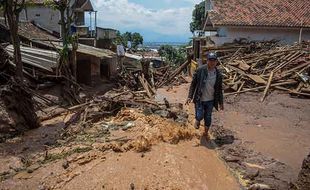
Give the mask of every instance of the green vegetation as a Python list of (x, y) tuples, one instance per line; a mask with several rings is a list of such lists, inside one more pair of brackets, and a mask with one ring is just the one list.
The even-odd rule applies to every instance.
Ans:
[(176, 65), (176, 66), (180, 65), (184, 63), (187, 57), (185, 46), (181, 46), (177, 48), (170, 45), (163, 45), (159, 48), (158, 52), (161, 57), (165, 58), (166, 62), (171, 65)]
[(118, 31), (117, 34), (116, 42), (114, 43), (121, 44), (125, 47), (128, 48), (128, 46), (127, 42), (130, 42), (131, 44), (131, 48), (133, 49), (137, 49), (139, 45), (142, 45), (144, 40), (142, 35), (136, 32), (132, 33), (130, 32), (126, 32), (122, 34)]
[(69, 151), (57, 154), (48, 154), (47, 157), (40, 163), (44, 164), (57, 160), (66, 158), (71, 155), (75, 153), (83, 153), (88, 152), (92, 150), (92, 147), (81, 147), (83, 148), (77, 147), (79, 148), (75, 148)]
[(196, 30), (202, 30), (203, 23), (204, 19), (205, 9), (205, 1), (203, 1), (200, 3), (195, 5), (195, 9), (193, 10), (192, 17), (192, 22), (190, 24), (190, 30), (192, 33)]

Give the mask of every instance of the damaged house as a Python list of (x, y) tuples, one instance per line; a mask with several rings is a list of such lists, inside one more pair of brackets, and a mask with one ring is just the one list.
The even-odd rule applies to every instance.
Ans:
[[(71, 27), (71, 32), (79, 34), (79, 43), (92, 46), (99, 48), (111, 48), (112, 40), (116, 38), (116, 30), (108, 28), (102, 28), (97, 26), (97, 11), (95, 11), (92, 4), (90, 0), (71, 0), (71, 8), (73, 19), (73, 23)], [(61, 28), (59, 24), (60, 16), (60, 12), (50, 7), (45, 4), (45, 0), (26, 0), (29, 2), (25, 8), (20, 15), (20, 21), (26, 21), (31, 22), (42, 29), (48, 31), (54, 35), (60, 37)], [(87, 18), (85, 15), (89, 15)], [(86, 23), (86, 18), (88, 21)]]
[[(19, 22), (19, 34), (21, 42), (22, 60), (26, 67), (25, 71), (35, 79), (38, 75), (38, 74), (43, 72), (49, 75), (55, 75), (55, 69), (57, 66), (57, 59), (56, 55), (58, 55), (57, 51), (62, 48), (62, 42), (57, 38), (46, 31), (39, 28), (32, 23), (23, 21)], [(116, 54), (110, 50), (97, 48), (81, 44), (80, 43), (77, 52), (77, 82), (88, 85), (95, 85), (101, 82), (101, 79), (111, 79), (116, 75), (117, 63)], [(0, 42), (10, 42), (10, 31), (5, 23), (4, 18), (0, 18)], [(12, 53), (12, 47), (7, 45), (7, 50)]]
[(251, 41), (273, 40), (274, 39), (286, 44), (291, 44), (295, 42), (310, 40), (310, 4), (308, 0), (230, 0), (206, 0), (205, 8), (206, 10), (206, 19), (202, 30), (205, 31), (207, 36), (210, 35), (210, 39), (217, 45), (223, 45), (221, 44), (232, 42), (236, 39), (247, 39)]

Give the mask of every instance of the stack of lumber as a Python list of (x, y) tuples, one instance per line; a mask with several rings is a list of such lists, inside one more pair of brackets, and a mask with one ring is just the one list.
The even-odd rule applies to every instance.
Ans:
[(301, 44), (281, 46), (275, 43), (264, 43), (254, 43), (243, 45), (232, 45), (217, 47), (205, 47), (204, 51), (208, 52), (215, 51), (219, 56), (220, 69), (222, 69), (224, 77), (224, 89), (226, 95), (230, 95), (253, 91), (263, 91), (261, 101), (264, 101), (268, 93), (271, 89), (275, 89), (285, 91), (293, 95), (303, 97), (310, 97), (309, 77), (310, 65), (310, 43), (305, 42)]

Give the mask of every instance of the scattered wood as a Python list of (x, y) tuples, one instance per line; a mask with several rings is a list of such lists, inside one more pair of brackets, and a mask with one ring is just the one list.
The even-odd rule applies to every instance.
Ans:
[[(218, 54), (220, 66), (224, 77), (223, 81), (225, 94), (230, 95), (238, 94), (251, 91), (260, 91), (264, 89), (263, 95), (260, 101), (264, 101), (270, 89), (278, 89), (287, 92), (295, 92), (293, 94), (302, 96), (302, 89), (307, 88), (308, 82), (310, 78), (309, 73), (310, 64), (309, 53), (309, 42), (304, 42), (300, 44), (290, 45), (280, 45), (273, 41), (269, 41), (265, 42), (258, 42), (234, 44), (229, 44), (218, 47), (205, 47), (203, 51), (214, 51)], [(307, 94), (302, 97), (308, 97)]]

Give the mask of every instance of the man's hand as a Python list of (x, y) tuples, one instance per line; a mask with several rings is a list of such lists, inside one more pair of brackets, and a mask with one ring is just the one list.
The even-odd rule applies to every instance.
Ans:
[(222, 104), (220, 104), (220, 110), (223, 111), (224, 111), (224, 105)]
[(185, 104), (186, 105), (187, 105), (192, 102), (192, 99), (188, 98)]

